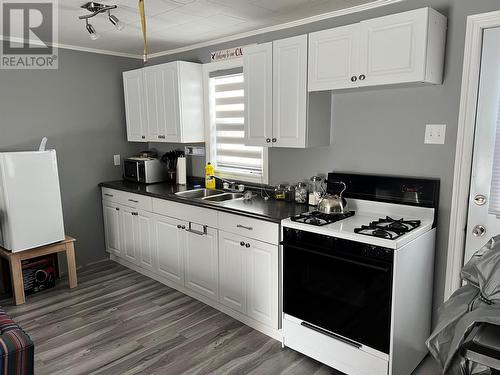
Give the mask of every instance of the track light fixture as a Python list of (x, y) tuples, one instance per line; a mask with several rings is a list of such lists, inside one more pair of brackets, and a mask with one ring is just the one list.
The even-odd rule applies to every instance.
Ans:
[(88, 19), (86, 19), (86, 28), (90, 35), (90, 37), (92, 40), (96, 40), (100, 38), (100, 37), (99, 33), (98, 35), (95, 29), (88, 21)]
[(124, 27), (123, 23), (115, 16), (111, 14), (111, 10), (116, 9), (118, 5), (106, 5), (94, 2), (89, 2), (82, 5), (81, 8), (88, 10), (90, 14), (79, 16), (79, 19), (85, 19), (86, 23), (86, 28), (89, 33), (92, 40), (97, 40), (100, 36), (96, 31), (94, 27), (89, 23), (88, 19), (93, 17), (101, 13), (107, 12), (109, 21), (114, 25), (117, 30), (121, 31)]

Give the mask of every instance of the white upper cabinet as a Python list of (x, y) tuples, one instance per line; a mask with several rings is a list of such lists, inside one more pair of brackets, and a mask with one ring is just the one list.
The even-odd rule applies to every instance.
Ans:
[(245, 144), (255, 146), (301, 148), (328, 145), (330, 140), (330, 124), (331, 98), (328, 94), (324, 95), (315, 95), (314, 102), (307, 91), (307, 71), (308, 35), (301, 35), (296, 37), (279, 40), (269, 43), (251, 46), (246, 49), (243, 59), (245, 86)]
[(307, 103), (307, 34), (295, 37), (274, 41), (273, 46), (273, 132), (272, 143), (279, 147), (306, 147)]
[(146, 115), (148, 127), (148, 138), (150, 141), (163, 142), (174, 142), (180, 138), (179, 105), (179, 96), (176, 94), (178, 91), (177, 70), (175, 64), (162, 64), (145, 68), (143, 72), (144, 76), (145, 98)]
[(349, 88), (356, 87), (357, 76), (358, 72), (359, 38), (359, 23), (347, 26), (311, 33), (309, 40), (309, 67), (308, 71), (309, 81), (309, 91), (314, 91), (329, 90), (333, 87), (338, 88)]
[(124, 72), (124, 82), (127, 125), (127, 135), (129, 141), (169, 142), (181, 143), (204, 142), (203, 94), (202, 79), (202, 69), (201, 64), (177, 61), (169, 63), (152, 66), (130, 72)]
[(272, 42), (250, 46), (245, 49), (243, 68), (245, 78), (244, 83), (245, 96), (244, 98), (245, 124), (245, 144), (252, 146), (264, 146), (271, 143), (273, 132), (273, 107), (272, 103), (273, 87), (273, 67)]
[(442, 83), (446, 35), (446, 17), (431, 8), (422, 8), (415, 10), (363, 21), (358, 24), (312, 33), (310, 35), (309, 91), (332, 90), (359, 87), (411, 83), (423, 83), (438, 84)]
[(126, 124), (127, 130), (127, 140), (143, 142), (147, 141), (147, 125), (144, 104), (144, 85), (142, 68), (137, 70), (129, 71), (123, 73), (124, 96), (125, 104)]

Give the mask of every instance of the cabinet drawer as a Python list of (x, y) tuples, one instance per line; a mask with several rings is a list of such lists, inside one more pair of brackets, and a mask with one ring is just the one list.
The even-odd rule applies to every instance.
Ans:
[(121, 191), (111, 189), (102, 187), (102, 199), (108, 201), (114, 202), (116, 203), (120, 203), (121, 201), (120, 197)]
[(219, 212), (219, 229), (225, 231), (273, 244), (278, 244), (279, 240), (279, 225), (275, 223), (272, 223), (260, 220), (237, 215)]
[(152, 199), (153, 198), (141, 195), (125, 192), (121, 192), (120, 197), (122, 204), (132, 207), (140, 209), (151, 212), (152, 210)]
[(193, 206), (188, 204), (179, 203), (160, 199), (153, 198), (152, 201), (153, 208), (152, 209), (154, 213), (175, 218), (186, 221), (209, 226), (213, 228), (217, 228), (217, 211), (200, 207)]
[(102, 188), (102, 196), (103, 200), (105, 200), (121, 204), (146, 211), (152, 211), (152, 198), (145, 196), (108, 188)]

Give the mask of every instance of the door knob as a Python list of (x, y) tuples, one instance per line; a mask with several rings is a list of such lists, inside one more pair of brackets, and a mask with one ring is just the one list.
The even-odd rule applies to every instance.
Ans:
[(269, 139), (268, 137), (266, 140), (267, 143), (270, 143), (271, 141), (270, 137)]
[(486, 228), (482, 225), (476, 225), (472, 230), (472, 234), (476, 237), (482, 237), (486, 232)]
[(240, 246), (245, 246), (245, 242), (241, 241), (240, 244)]
[(481, 206), (485, 204), (487, 199), (486, 200), (486, 196), (481, 194), (477, 194), (474, 198), (474, 201), (476, 205)]
[(277, 138), (272, 138), (272, 142), (275, 143), (277, 142)]
[(356, 76), (352, 76), (351, 79), (352, 82), (356, 82), (357, 81), (357, 77)]
[(359, 76), (359, 80), (363, 81), (364, 80), (366, 79), (366, 76), (363, 74)]

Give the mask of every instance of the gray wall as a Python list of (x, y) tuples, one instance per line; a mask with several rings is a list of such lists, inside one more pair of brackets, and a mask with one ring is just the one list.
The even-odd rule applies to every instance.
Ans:
[[(41, 137), (48, 136), (48, 148), (55, 148), (57, 152), (66, 233), (77, 238), (76, 253), (78, 267), (105, 258), (101, 205), (97, 184), (103, 181), (121, 178), (121, 167), (113, 167), (113, 154), (129, 155), (145, 147), (126, 142), (126, 136), (121, 72), (141, 65), (142, 61), (67, 50), (59, 50), (59, 71), (0, 70), (0, 151), (14, 151), (38, 148)], [(35, 180), (32, 188), (37, 189)]]
[[(500, 9), (499, 0), (408, 0), (403, 2), (369, 11), (257, 36), (174, 55), (157, 58), (153, 62), (158, 63), (176, 60), (184, 60), (204, 63), (209, 62), (209, 51), (235, 46), (268, 41), (357, 22), (365, 19), (422, 7), (430, 6), (448, 16), (448, 38), (444, 85), (438, 86), (363, 90), (334, 94), (332, 134), (333, 140), (331, 146), (304, 150), (284, 149), (271, 149), (269, 154), (270, 184), (301, 180), (317, 173), (325, 173), (332, 170), (430, 177), (440, 177), (442, 185), (436, 260), (434, 304), (436, 309), (443, 299), (454, 161), (466, 20), (468, 15), (491, 11)], [(447, 124), (446, 145), (424, 145), (424, 128), (427, 123)]]

